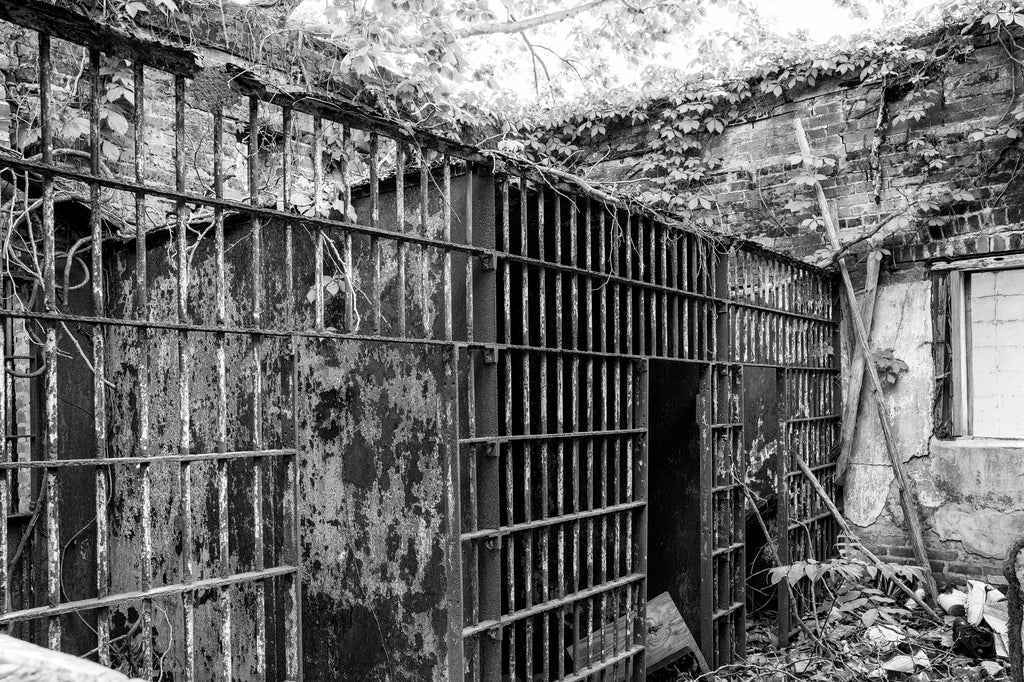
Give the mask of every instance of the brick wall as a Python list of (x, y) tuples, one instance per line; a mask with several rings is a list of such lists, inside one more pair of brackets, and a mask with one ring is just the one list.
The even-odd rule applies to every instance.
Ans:
[[(925, 215), (909, 213), (913, 221), (901, 227), (894, 221), (880, 231), (875, 242), (890, 250), (882, 277), (873, 338), (875, 348), (892, 348), (911, 368), (886, 395), (899, 445), (920, 508), (933, 569), (949, 581), (971, 576), (1002, 583), (1000, 559), (1015, 537), (1024, 532), (1024, 496), (1017, 481), (1024, 475), (1024, 446), (934, 439), (933, 408), (941, 378), (935, 368), (931, 259), (1024, 250), (1024, 193), (1020, 179), (1024, 158), (1017, 143), (1000, 134), (973, 141), (971, 132), (1005, 126), (1024, 86), (1020, 68), (999, 43), (982, 36), (965, 62), (950, 64), (936, 81), (941, 96), (922, 121), (884, 128), (876, 162), (871, 153), (881, 95), (878, 85), (854, 85), (829, 80), (764, 108), (752, 119), (730, 125), (707, 151), (724, 162), (705, 189), (719, 204), (710, 211), (726, 233), (743, 235), (805, 260), (826, 264), (831, 256), (821, 230), (800, 227), (810, 213), (793, 214), (784, 207), (793, 199), (813, 199), (812, 193), (791, 183), (797, 172), (789, 157), (800, 154), (792, 119), (800, 116), (815, 155), (835, 158), (836, 170), (823, 184), (845, 242), (860, 238), (886, 218), (931, 193), (966, 190), (973, 196)], [(844, 493), (845, 511), (863, 539), (889, 561), (913, 561), (898, 495), (872, 403), (865, 397), (861, 404), (852, 466)], [(996, 401), (993, 433), (1006, 435), (1020, 423), (1016, 384), (987, 376), (981, 398)], [(1016, 339), (1024, 336), (1010, 320), (1018, 318), (1024, 285), (1007, 280), (996, 298), (997, 327)], [(642, 150), (656, 144), (645, 125), (612, 131), (612, 146), (621, 141)], [(633, 176), (635, 158), (606, 160), (599, 173), (618, 179)], [(887, 104), (890, 121), (908, 106), (899, 99)], [(996, 357), (996, 368), (1024, 355), (1016, 350)], [(946, 163), (930, 170), (923, 150)], [(853, 249), (859, 266), (868, 243)], [(854, 267), (854, 284), (859, 285), (863, 268)]]
[[(789, 158), (800, 153), (791, 120), (799, 115), (816, 156), (830, 156), (837, 161), (835, 174), (823, 183), (826, 195), (833, 202), (844, 241), (860, 237), (886, 216), (905, 207), (925, 192), (959, 188), (970, 190), (976, 199), (957, 203), (935, 217), (944, 224), (928, 224), (923, 218), (897, 230), (893, 224), (881, 231), (898, 262), (949, 252), (966, 253), (1020, 249), (1024, 215), (1024, 195), (1014, 182), (1020, 165), (1018, 146), (1000, 135), (979, 142), (968, 139), (971, 132), (1004, 124), (1012, 101), (1024, 86), (1019, 68), (1000, 44), (985, 36), (977, 38), (975, 51), (962, 63), (952, 63), (936, 82), (941, 95), (922, 121), (885, 127), (876, 168), (871, 151), (881, 93), (877, 84), (849, 86), (834, 79), (786, 95), (786, 100), (769, 103), (747, 122), (731, 124), (710, 146), (707, 153), (724, 161), (706, 189), (719, 205), (710, 213), (720, 220), (719, 228), (726, 233), (745, 235), (792, 255), (819, 263), (828, 260), (822, 231), (801, 228), (800, 223), (809, 213), (794, 215), (784, 208), (792, 198), (813, 198), (809, 191), (791, 184), (796, 169)], [(612, 132), (612, 147), (623, 141), (644, 150), (657, 143), (642, 123)], [(603, 175), (622, 178), (633, 174), (635, 158), (624, 157), (605, 162), (599, 170)], [(928, 170), (921, 148), (935, 149), (947, 168)], [(886, 105), (891, 120), (908, 106), (900, 99)]]

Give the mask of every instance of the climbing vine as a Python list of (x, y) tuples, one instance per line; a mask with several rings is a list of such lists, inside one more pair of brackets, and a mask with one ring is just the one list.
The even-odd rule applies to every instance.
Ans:
[[(944, 181), (918, 190), (897, 213), (884, 216), (862, 236), (868, 239), (884, 228), (889, 231), (940, 227), (979, 202), (973, 188), (983, 164), (981, 151), (992, 147), (1015, 148), (1022, 135), (1024, 108), (1015, 100), (997, 124), (969, 131), (962, 137), (978, 151), (975, 167), (952, 169), (939, 140), (915, 133), (915, 127), (943, 102), (944, 89), (957, 85), (945, 81), (952, 65), (970, 58), (978, 38), (987, 34), (1003, 45), (1014, 64), (1024, 21), (1024, 11), (1018, 3), (977, 4), (949, 3), (941, 28), (928, 35), (899, 43), (873, 41), (835, 50), (827, 56), (809, 56), (780, 67), (777, 54), (753, 71), (729, 80), (686, 80), (653, 96), (632, 99), (622, 95), (584, 100), (536, 113), (519, 122), (505, 120), (500, 148), (568, 167), (586, 177), (600, 178), (609, 161), (629, 159), (630, 175), (615, 180), (615, 188), (643, 202), (674, 212), (695, 228), (719, 229), (719, 205), (714, 193), (716, 174), (722, 167), (719, 139), (734, 125), (759, 118), (780, 105), (831, 80), (877, 94), (877, 123), (870, 151), (876, 203), (880, 203), (882, 172), (879, 165), (880, 145), (898, 130), (901, 144), (925, 173)], [(808, 192), (815, 182), (838, 175), (838, 160), (827, 157), (812, 159), (813, 173), (795, 169), (805, 166), (799, 157), (791, 159), (793, 195), (781, 217), (771, 216), (784, 226), (814, 229), (821, 226)]]

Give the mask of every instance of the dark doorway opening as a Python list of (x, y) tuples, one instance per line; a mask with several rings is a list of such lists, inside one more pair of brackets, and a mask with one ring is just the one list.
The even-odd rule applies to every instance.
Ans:
[(674, 601), (688, 627), (700, 643), (701, 621), (701, 524), (700, 501), (701, 457), (700, 431), (697, 419), (697, 401), (702, 375), (708, 368), (695, 363), (669, 360), (651, 360), (649, 375), (648, 574), (648, 595), (652, 597), (667, 591)]

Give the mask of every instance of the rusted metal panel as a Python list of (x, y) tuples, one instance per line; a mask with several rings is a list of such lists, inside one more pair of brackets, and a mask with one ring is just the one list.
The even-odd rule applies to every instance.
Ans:
[(449, 354), (436, 350), (320, 340), (300, 343), (300, 436), (303, 476), (301, 486), (302, 552), (306, 575), (303, 631), (306, 678), (330, 680), (444, 679), (447, 673), (446, 561), (446, 469), (454, 436), (454, 376)]

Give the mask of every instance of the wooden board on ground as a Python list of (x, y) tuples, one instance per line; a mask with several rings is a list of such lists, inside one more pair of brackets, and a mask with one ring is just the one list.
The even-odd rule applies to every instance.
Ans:
[[(703, 672), (708, 672), (709, 668), (693, 636), (668, 592), (663, 592), (648, 602), (646, 619), (647, 629), (646, 652), (646, 669), (648, 673), (670, 664), (689, 652), (694, 654)], [(630, 643), (626, 641), (630, 623), (630, 616), (622, 616), (574, 644), (565, 650), (571, 659), (578, 650), (580, 660), (574, 661), (576, 669), (584, 668), (605, 658), (609, 658), (629, 647)], [(616, 676), (616, 680), (626, 680), (626, 672), (623, 668)]]

